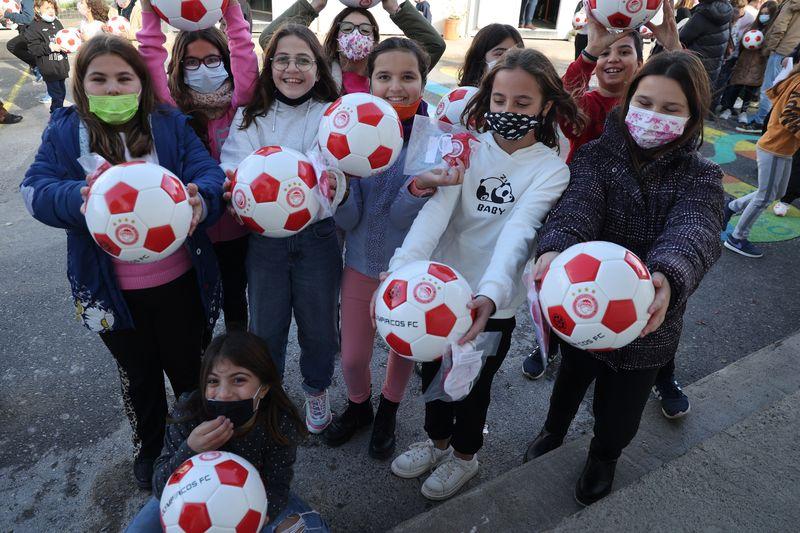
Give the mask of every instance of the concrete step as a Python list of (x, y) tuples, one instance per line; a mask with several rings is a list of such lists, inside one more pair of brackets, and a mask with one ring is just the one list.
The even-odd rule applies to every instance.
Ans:
[[(685, 388), (692, 402), (692, 413), (679, 421), (669, 421), (662, 417), (657, 402), (648, 402), (639, 432), (618, 463), (614, 488), (617, 493), (649, 474), (682, 457), (706, 441), (752, 417), (770, 409), (800, 391), (800, 332), (788, 338), (768, 346)], [(512, 470), (401, 524), (392, 530), (396, 532), (437, 531), (445, 532), (538, 531), (552, 529), (582, 509), (573, 499), (575, 482), (585, 461), (590, 435), (567, 443), (557, 450)], [(800, 431), (795, 419), (788, 431), (793, 431), (796, 438)], [(644, 521), (653, 508), (639, 508)], [(652, 529), (658, 521), (647, 521), (648, 526), (639, 529)], [(685, 524), (690, 530), (695, 524)], [(608, 500), (614, 502), (612, 493)]]

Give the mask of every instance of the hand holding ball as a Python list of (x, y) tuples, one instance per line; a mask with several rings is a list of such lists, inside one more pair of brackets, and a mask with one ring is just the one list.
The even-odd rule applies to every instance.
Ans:
[(195, 31), (209, 28), (215, 25), (222, 17), (228, 6), (228, 0), (151, 0), (151, 6), (154, 13), (170, 25), (180, 30)]
[(607, 28), (620, 30), (629, 29), (637, 29), (655, 16), (661, 6), (662, 0), (586, 0), (586, 4), (598, 22)]

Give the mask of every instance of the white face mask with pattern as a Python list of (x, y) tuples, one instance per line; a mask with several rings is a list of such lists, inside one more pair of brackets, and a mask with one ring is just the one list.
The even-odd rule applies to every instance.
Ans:
[(664, 114), (630, 105), (625, 121), (630, 134), (639, 147), (649, 149), (664, 145), (675, 140), (683, 134), (685, 126), (690, 117), (683, 117)]

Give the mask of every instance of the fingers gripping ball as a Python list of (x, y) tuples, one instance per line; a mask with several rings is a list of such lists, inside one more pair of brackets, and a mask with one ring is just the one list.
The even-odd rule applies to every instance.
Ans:
[(368, 9), (376, 6), (381, 3), (381, 0), (340, 0), (340, 2), (346, 6), (351, 7)]
[(662, 0), (586, 0), (586, 4), (600, 23), (610, 29), (637, 29), (655, 16), (660, 9)]
[(57, 32), (55, 38), (55, 43), (61, 47), (66, 53), (74, 53), (78, 51), (82, 43), (81, 39), (77, 30), (72, 28), (68, 29), (62, 29)]
[(761, 47), (764, 41), (764, 36), (762, 32), (758, 30), (750, 30), (743, 35), (742, 40), (742, 44), (744, 48), (753, 50)]
[(130, 30), (130, 23), (125, 17), (121, 16), (113, 16), (107, 21), (107, 26), (109, 27), (112, 34), (124, 37), (127, 37)]
[(243, 458), (229, 452), (209, 451), (192, 457), (179, 466), (166, 482), (160, 501), (160, 516), (163, 529), (170, 532), (196, 533), (210, 531), (228, 531), (240, 533), (257, 533), (265, 523), (268, 503), (265, 488), (257, 469)]
[(621, 246), (604, 241), (593, 241), (572, 246), (555, 258), (544, 276), (539, 296), (543, 313), (550, 325), (561, 338), (576, 348), (594, 351), (603, 351), (621, 348), (637, 338), (649, 319), (648, 308), (654, 300), (655, 292), (650, 273), (642, 261), (633, 253)]
[(440, 99), (435, 111), (435, 118), (440, 121), (451, 124), (466, 126), (461, 119), (463, 113), (470, 100), (477, 94), (478, 90), (476, 87), (468, 86), (462, 86), (451, 90)]
[(317, 196), (318, 181), (311, 162), (301, 153), (291, 149), (278, 146), (267, 146), (258, 150), (243, 160), (239, 165), (231, 182), (231, 199), (234, 209), (246, 226), (252, 231), (268, 237), (287, 237), (297, 233), (316, 220), (320, 206)]
[(176, 251), (184, 242), (188, 234), (192, 218), (192, 208), (188, 201), (188, 191), (181, 181), (170, 171), (160, 166), (142, 161), (133, 161), (114, 166), (99, 176), (92, 186), (87, 200), (85, 217), (89, 231), (96, 243), (106, 252), (119, 260), (136, 263), (148, 263), (164, 259)]
[(394, 109), (383, 99), (364, 93), (354, 93), (343, 96), (329, 106), (324, 114), (318, 135), (318, 144), (328, 163), (332, 166), (352, 176), (366, 177), (382, 172), (394, 163), (402, 150), (403, 142), (403, 132), (402, 125)]
[(391, 348), (401, 356), (417, 361), (426, 362), (435, 360), (442, 356), (448, 344), (461, 338), (472, 326), (473, 316), (467, 305), (471, 301), (472, 290), (461, 274), (446, 265), (428, 261), (416, 261), (390, 274), (379, 287), (375, 310), (375, 315), (378, 332)]
[(212, 27), (221, 19), (228, 6), (228, 0), (151, 0), (152, 9), (159, 17), (170, 25), (178, 29), (188, 31), (195, 31)]

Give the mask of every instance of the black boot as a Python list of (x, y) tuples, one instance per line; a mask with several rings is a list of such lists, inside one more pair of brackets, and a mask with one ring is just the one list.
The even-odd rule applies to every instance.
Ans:
[(329, 446), (334, 447), (340, 446), (350, 440), (359, 428), (367, 426), (373, 422), (373, 411), (370, 398), (364, 402), (360, 403), (356, 403), (348, 400), (348, 406), (344, 412), (333, 420), (325, 431), (323, 435), (325, 441)]
[(523, 459), (523, 463), (528, 462), (557, 448), (563, 443), (563, 438), (549, 432), (544, 427), (542, 429), (536, 438), (529, 445)]
[(154, 467), (154, 459), (139, 457), (134, 460), (133, 470), (137, 486), (141, 489), (146, 490), (152, 490), (152, 482)]
[(604, 461), (593, 456), (590, 452), (583, 470), (578, 480), (575, 491), (575, 498), (578, 503), (584, 506), (590, 505), (610, 494), (612, 488), (617, 460)]
[(375, 421), (369, 446), (369, 455), (375, 459), (384, 460), (392, 456), (395, 450), (396, 441), (395, 437), (396, 415), (399, 404), (388, 400), (381, 395), (378, 409), (375, 417)]

